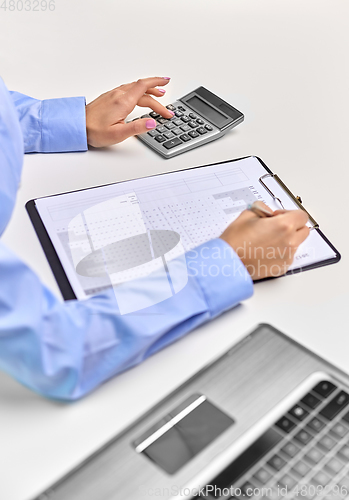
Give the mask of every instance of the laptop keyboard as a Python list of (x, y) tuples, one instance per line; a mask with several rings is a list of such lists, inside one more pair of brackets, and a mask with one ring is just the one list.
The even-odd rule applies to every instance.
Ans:
[(273, 500), (285, 498), (296, 498), (301, 500), (324, 499), (343, 499), (349, 496), (349, 394), (342, 388), (328, 381), (323, 381), (319, 383), (285, 414), (256, 441), (209, 484), (204, 491), (214, 498), (258, 499)]

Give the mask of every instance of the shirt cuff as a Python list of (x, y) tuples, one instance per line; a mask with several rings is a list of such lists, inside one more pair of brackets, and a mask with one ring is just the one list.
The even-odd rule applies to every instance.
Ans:
[(85, 97), (69, 97), (71, 98), (50, 99), (42, 101), (42, 112), (41, 116), (42, 120), (42, 152), (62, 152), (87, 151), (86, 119), (85, 108)]
[(235, 252), (226, 242), (219, 238), (217, 238), (199, 246), (186, 254), (187, 258), (188, 274), (197, 280), (202, 290), (208, 305), (210, 312), (212, 318), (233, 307), (243, 300), (249, 298), (253, 293), (253, 283), (251, 277), (246, 268)]

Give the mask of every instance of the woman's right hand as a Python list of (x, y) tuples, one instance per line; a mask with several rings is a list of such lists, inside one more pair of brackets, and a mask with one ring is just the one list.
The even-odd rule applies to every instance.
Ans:
[(297, 248), (309, 236), (309, 227), (305, 225), (308, 221), (308, 214), (302, 210), (294, 210), (290, 211), (282, 210), (272, 212), (270, 208), (261, 202), (262, 207), (271, 212), (272, 217), (260, 217), (250, 210), (246, 210), (222, 233), (221, 238), (233, 248), (249, 272), (253, 280), (285, 274), (292, 262)]

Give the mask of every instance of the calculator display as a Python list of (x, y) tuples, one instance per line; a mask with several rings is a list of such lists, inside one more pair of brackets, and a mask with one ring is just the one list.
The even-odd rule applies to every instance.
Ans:
[(189, 106), (193, 109), (205, 116), (213, 123), (220, 128), (227, 120), (227, 116), (220, 113), (202, 100), (196, 96), (194, 96), (186, 101)]

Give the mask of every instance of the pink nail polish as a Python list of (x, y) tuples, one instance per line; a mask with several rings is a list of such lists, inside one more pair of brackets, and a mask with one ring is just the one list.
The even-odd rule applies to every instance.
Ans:
[(168, 80), (172, 79), (169, 77), (160, 77), (163, 79)]
[(169, 110), (169, 114), (170, 112), (173, 117), (175, 113)]
[(146, 128), (148, 129), (152, 129), (156, 127), (156, 121), (152, 119), (148, 119), (146, 122)]
[(159, 92), (163, 93), (167, 92), (163, 89), (159, 89), (158, 88)]

